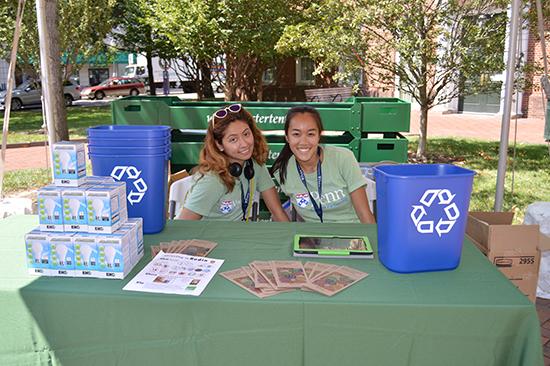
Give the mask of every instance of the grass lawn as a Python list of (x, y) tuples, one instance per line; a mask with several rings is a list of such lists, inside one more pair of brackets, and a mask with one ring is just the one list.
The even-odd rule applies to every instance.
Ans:
[[(43, 141), (48, 140), (41, 127), (43, 123), (42, 112), (40, 108), (36, 110), (30, 110), (12, 111), (10, 114), (10, 122), (8, 138), (8, 143), (17, 143)], [(87, 137), (87, 133), (86, 129), (91, 126), (106, 124), (111, 124), (111, 111), (110, 106), (92, 107), (86, 107), (74, 106), (67, 109), (67, 116), (70, 138), (73, 139), (82, 139)], [(4, 113), (3, 110), (0, 114), (3, 118)]]
[[(499, 143), (467, 139), (436, 138), (428, 140), (428, 163), (442, 162), (455, 164), (476, 171), (470, 206), (470, 211), (492, 211), (494, 206), (498, 160)], [(515, 223), (522, 223), (526, 206), (536, 201), (550, 201), (550, 156), (548, 147), (544, 145), (518, 144), (516, 148), (516, 158), (513, 160), (513, 147), (510, 145), (507, 171), (505, 183), (505, 191), (503, 209), (507, 211), (515, 211)], [(416, 151), (417, 139), (411, 139), (409, 146), (409, 151)]]

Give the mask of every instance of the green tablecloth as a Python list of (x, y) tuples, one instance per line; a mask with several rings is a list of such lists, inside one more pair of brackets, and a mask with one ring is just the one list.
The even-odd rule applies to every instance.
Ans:
[(376, 227), (357, 224), (249, 223), (170, 222), (161, 234), (145, 237), (146, 256), (125, 281), (115, 280), (31, 277), (26, 273), (23, 235), (38, 224), (35, 216), (17, 216), (0, 221), (0, 365), (286, 365), (375, 365), (464, 366), (517, 365), (534, 366), (543, 364), (538, 321), (534, 306), (480, 254), (470, 242), (465, 242), (460, 266), (455, 271), (409, 274), (396, 274), (385, 269), (378, 260), (322, 260), (328, 262), (348, 265), (370, 273), (369, 277), (331, 298), (314, 293), (300, 292), (285, 293), (266, 299), (258, 299), (218, 275), (199, 298), (122, 291), (122, 287), (144, 266), (150, 255), (148, 247), (161, 241), (198, 238), (216, 241), (220, 244), (209, 256), (226, 260), (221, 271), (231, 270), (255, 260), (290, 259), (292, 238), (295, 233), (367, 234), (376, 248)]

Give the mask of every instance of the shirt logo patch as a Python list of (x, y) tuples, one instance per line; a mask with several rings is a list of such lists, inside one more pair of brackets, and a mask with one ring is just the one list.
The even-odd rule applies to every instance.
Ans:
[(301, 208), (305, 208), (310, 202), (310, 198), (308, 193), (296, 193), (295, 196), (296, 204)]
[(228, 214), (233, 211), (234, 207), (234, 202), (231, 200), (225, 200), (221, 201), (220, 207), (219, 209), (222, 214)]

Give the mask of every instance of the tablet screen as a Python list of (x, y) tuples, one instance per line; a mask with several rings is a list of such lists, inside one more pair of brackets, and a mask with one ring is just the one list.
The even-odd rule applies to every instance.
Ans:
[(301, 236), (298, 245), (300, 249), (307, 249), (320, 250), (324, 249), (329, 250), (366, 250), (366, 246), (363, 238), (339, 237), (321, 237)]

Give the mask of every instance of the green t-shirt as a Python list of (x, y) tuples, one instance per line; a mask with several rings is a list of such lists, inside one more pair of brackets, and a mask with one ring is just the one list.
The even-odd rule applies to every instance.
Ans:
[[(245, 196), (249, 186), (249, 183), (242, 173), (241, 178), (235, 178), (235, 185), (232, 192), (227, 192), (227, 188), (217, 174), (210, 172), (201, 177), (200, 173), (195, 174), (195, 183), (190, 189), (188, 193), (183, 206), (188, 209), (202, 216), (202, 219), (207, 220), (240, 221), (243, 215), (241, 201), (242, 203), (240, 181), (242, 184)], [(253, 161), (255, 176), (250, 182), (250, 197), (248, 213), (247, 217), (251, 217), (251, 210), (253, 199), (261, 192), (274, 187), (274, 183), (265, 165), (260, 165)]]
[[(361, 187), (365, 186), (367, 182), (362, 173), (355, 157), (351, 151), (340, 147), (330, 146), (323, 146), (323, 160), (321, 165), (322, 177), (322, 196), (319, 200), (317, 176), (317, 171), (305, 175), (308, 189), (317, 203), (321, 203), (323, 212), (323, 221), (327, 223), (345, 223), (360, 222), (351, 202), (350, 193)], [(298, 214), (307, 222), (321, 222), (312, 205), (308, 192), (300, 178), (296, 165), (295, 157), (293, 156), (288, 160), (286, 182), (280, 186), (282, 190), (290, 199)], [(274, 177), (280, 182), (277, 172)]]

